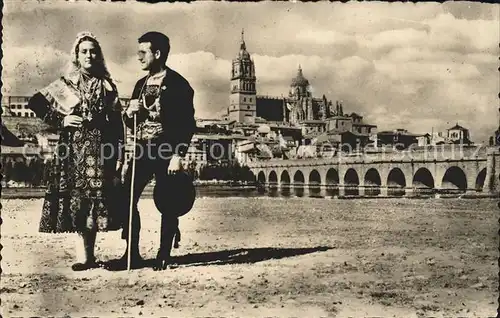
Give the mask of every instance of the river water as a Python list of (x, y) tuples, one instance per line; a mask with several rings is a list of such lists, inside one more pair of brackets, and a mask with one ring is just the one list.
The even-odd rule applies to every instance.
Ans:
[[(320, 198), (329, 199), (339, 197), (339, 189), (326, 189), (302, 187), (294, 188), (272, 188), (258, 189), (250, 187), (246, 188), (216, 187), (196, 187), (198, 197), (274, 197), (291, 198), (295, 197), (302, 198)], [(400, 189), (389, 189), (385, 195), (381, 197), (381, 192), (379, 188), (365, 189), (363, 195), (359, 196), (359, 188), (346, 188), (342, 198), (355, 199), (396, 198), (403, 198), (405, 195), (405, 191)], [(453, 198), (458, 198), (465, 195), (463, 191), (453, 191), (443, 192), (439, 194), (432, 190), (420, 190), (411, 193), (411, 198), (432, 198), (441, 196)], [(485, 197), (489, 195), (478, 192), (474, 194), (465, 194), (469, 197)], [(151, 196), (153, 189), (147, 189), (143, 192), (145, 196)]]

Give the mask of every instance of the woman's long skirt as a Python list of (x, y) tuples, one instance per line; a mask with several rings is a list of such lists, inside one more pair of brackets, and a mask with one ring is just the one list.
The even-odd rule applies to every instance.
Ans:
[(105, 142), (105, 128), (85, 126), (62, 132), (55, 152), (52, 168), (49, 174), (48, 187), (45, 195), (39, 229), (40, 232), (56, 233), (67, 232), (84, 232), (90, 230), (104, 231), (119, 230), (121, 221), (119, 215), (125, 211), (120, 211), (120, 201), (124, 199), (120, 194), (121, 188), (120, 177), (116, 170), (116, 164), (118, 153), (116, 144)]

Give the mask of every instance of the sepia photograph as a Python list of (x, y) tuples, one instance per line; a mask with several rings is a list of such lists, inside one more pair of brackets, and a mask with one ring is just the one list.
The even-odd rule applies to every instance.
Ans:
[(0, 313), (2, 317), (396, 317), (497, 317), (498, 304), (500, 192), (500, 5), (465, 1), (433, 2), (300, 2), (296, 1), (156, 3), (133, 1), (31, 1), (5, 0), (2, 7), (1, 140), (1, 258)]

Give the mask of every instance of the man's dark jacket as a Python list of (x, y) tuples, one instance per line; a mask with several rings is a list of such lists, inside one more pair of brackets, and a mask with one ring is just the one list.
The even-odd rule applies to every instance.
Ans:
[[(160, 120), (163, 131), (159, 138), (155, 138), (154, 142), (161, 143), (167, 143), (171, 147), (163, 146), (164, 151), (170, 149), (179, 156), (184, 157), (186, 153), (196, 128), (196, 122), (194, 116), (194, 107), (193, 102), (194, 92), (187, 80), (175, 71), (167, 67), (166, 75), (163, 80), (160, 87)], [(140, 98), (141, 90), (145, 83), (147, 75), (139, 80), (136, 84), (131, 98), (136, 99)], [(137, 114), (137, 124), (146, 120), (148, 113), (147, 109), (142, 108)], [(125, 125), (133, 130), (133, 119), (124, 114)]]

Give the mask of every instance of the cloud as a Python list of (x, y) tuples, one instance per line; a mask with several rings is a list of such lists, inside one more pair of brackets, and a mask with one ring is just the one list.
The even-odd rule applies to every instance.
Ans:
[(383, 61), (378, 61), (374, 63), (376, 71), (389, 76), (393, 80), (405, 81), (409, 80), (430, 81), (437, 80), (441, 81), (446, 80), (455, 80), (475, 78), (482, 76), (475, 65), (467, 64), (452, 63), (412, 62), (398, 63)]
[(2, 94), (24, 94), (31, 95), (37, 90), (48, 84), (47, 79), (54, 80), (66, 69), (70, 54), (48, 47), (31, 46), (27, 45), (22, 47), (3, 47), (4, 54), (2, 58), (2, 79), (3, 83)]
[[(498, 20), (476, 20), (458, 19), (450, 13), (445, 14), (441, 14), (435, 18), (423, 22), (428, 24), (433, 32), (431, 35), (433, 41), (432, 43), (434, 47), (438, 47), (444, 43), (451, 43), (458, 44), (463, 49), (475, 50), (479, 52), (487, 50), (494, 50), (497, 48), (498, 36)], [(492, 32), (492, 30), (496, 30), (496, 32)]]
[[(211, 117), (212, 113), (227, 107), (227, 102), (229, 99), (229, 79), (231, 68), (231, 61), (218, 58), (212, 53), (201, 51), (184, 54), (173, 54), (168, 58), (167, 65), (185, 77), (193, 88), (195, 92), (195, 96), (194, 103), (197, 116), (206, 117)], [(138, 79), (146, 75), (144, 71), (140, 70), (139, 64), (136, 57), (132, 57), (120, 65), (115, 62), (108, 63), (108, 67), (113, 78), (116, 82), (121, 96), (130, 97), (135, 84)]]
[(193, 83), (205, 85), (208, 87), (212, 86), (214, 81), (216, 82), (220, 81), (226, 83), (229, 88), (227, 81), (231, 72), (231, 61), (218, 58), (211, 52), (200, 51), (187, 54), (175, 54), (170, 57), (169, 58), (168, 64), (177, 70), (179, 70), (189, 81)]
[(470, 128), (474, 140), (483, 140), (497, 128), (498, 60), (499, 14), (497, 6), (469, 2), (449, 3), (277, 3), (211, 3), (150, 5), (133, 3), (114, 5), (100, 3), (50, 4), (34, 3), (19, 5), (9, 1), (5, 6), (4, 26), (3, 91), (18, 94), (27, 94), (46, 85), (63, 71), (69, 49), (77, 32), (89, 29), (100, 38), (109, 70), (117, 82), (121, 96), (129, 96), (137, 79), (144, 76), (135, 57), (137, 37), (148, 30), (158, 30), (170, 35), (172, 49), (168, 64), (188, 79), (195, 90), (195, 106), (198, 117), (211, 117), (228, 107), (231, 61), (238, 53), (241, 29), (245, 28), (245, 42), (255, 62), (258, 94), (287, 95), (290, 83), (300, 63), (316, 97), (324, 94), (331, 100), (343, 100), (346, 111), (364, 114), (366, 121), (379, 125), (381, 129), (405, 128), (417, 132), (449, 128), (457, 122)]
[(231, 71), (231, 61), (226, 60), (216, 57), (213, 53), (201, 51), (185, 54), (175, 54), (169, 57), (168, 65), (177, 71), (188, 80), (195, 91), (195, 109), (197, 117), (212, 117), (214, 112), (227, 108), (229, 99), (229, 87), (230, 89), (229, 79)]
[(301, 30), (296, 34), (295, 39), (301, 42), (306, 43), (311, 43), (323, 45), (327, 44), (340, 46), (343, 45), (350, 44), (355, 41), (354, 37), (332, 30)]
[(448, 13), (439, 15), (434, 18), (422, 20), (417, 28), (411, 27), (385, 30), (378, 33), (362, 34), (357, 36), (357, 40), (361, 48), (371, 51), (373, 54), (389, 52), (394, 49), (421, 50), (426, 50), (446, 52), (450, 54), (459, 53), (473, 53), (496, 52), (498, 39), (498, 32), (492, 32), (492, 30), (498, 29), (498, 20), (487, 21), (481, 20), (459, 20)]
[(393, 48), (413, 46), (414, 44), (419, 46), (426, 42), (428, 35), (427, 31), (417, 30), (410, 28), (404, 29), (397, 29), (385, 31), (378, 33), (366, 38), (362, 36), (358, 37), (359, 40), (367, 49), (376, 51), (377, 50), (389, 50)]

